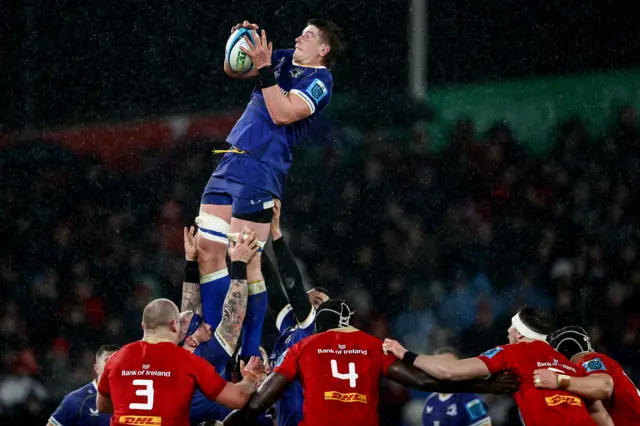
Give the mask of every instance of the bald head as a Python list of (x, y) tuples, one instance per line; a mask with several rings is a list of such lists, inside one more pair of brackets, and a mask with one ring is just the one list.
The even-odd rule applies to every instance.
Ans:
[(179, 310), (175, 304), (170, 300), (161, 298), (151, 301), (144, 309), (142, 319), (143, 327), (146, 332), (151, 332), (172, 328), (172, 324), (178, 325), (179, 321)]

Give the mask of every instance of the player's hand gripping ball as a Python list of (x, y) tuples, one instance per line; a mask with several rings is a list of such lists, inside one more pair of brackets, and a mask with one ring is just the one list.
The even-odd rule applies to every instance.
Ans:
[(225, 54), (226, 60), (233, 72), (243, 74), (249, 71), (254, 67), (253, 62), (249, 56), (239, 48), (251, 49), (247, 41), (247, 37), (251, 41), (254, 39), (250, 28), (241, 27), (234, 30), (226, 43)]

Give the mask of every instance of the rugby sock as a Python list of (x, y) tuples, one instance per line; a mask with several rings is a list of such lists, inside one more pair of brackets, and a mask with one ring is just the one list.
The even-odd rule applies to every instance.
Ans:
[(223, 269), (200, 277), (200, 286), (203, 315), (204, 321), (210, 325), (214, 330), (219, 324), (222, 317), (222, 307), (230, 286), (230, 278), (227, 268)]
[(264, 320), (268, 301), (265, 283), (264, 281), (255, 281), (248, 284), (248, 294), (247, 311), (243, 325), (243, 329), (240, 355), (244, 357), (261, 355), (259, 350)]

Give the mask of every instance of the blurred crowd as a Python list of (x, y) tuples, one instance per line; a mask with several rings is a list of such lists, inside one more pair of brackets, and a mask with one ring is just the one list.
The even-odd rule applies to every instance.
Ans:
[[(430, 155), (428, 135), (417, 131), (409, 143), (381, 130), (371, 130), (356, 156), (327, 149), (318, 168), (294, 162), (283, 202), (283, 224), (295, 253), (299, 256), (308, 285), (322, 285), (355, 304), (357, 326), (380, 337), (395, 336), (416, 352), (429, 352), (443, 345), (454, 345), (464, 355), (476, 355), (504, 341), (513, 312), (524, 304), (543, 307), (555, 315), (558, 325), (581, 324), (590, 330), (596, 349), (612, 355), (638, 384), (640, 380), (640, 337), (640, 238), (636, 212), (640, 195), (640, 136), (634, 109), (624, 107), (606, 135), (591, 135), (579, 118), (560, 124), (554, 149), (543, 156), (531, 156), (513, 136), (507, 123), (499, 123), (480, 136), (469, 120), (456, 123), (447, 150)], [(44, 423), (64, 394), (92, 380), (95, 348), (104, 343), (122, 344), (140, 337), (141, 308), (156, 296), (181, 297), (183, 259), (182, 228), (196, 217), (201, 191), (213, 168), (212, 141), (181, 141), (174, 148), (146, 153), (142, 171), (130, 175), (106, 168), (97, 157), (76, 155), (44, 141), (33, 141), (0, 150), (0, 236), (3, 248), (0, 252), (0, 424), (18, 419), (25, 424)], [(388, 424), (397, 424), (401, 405), (421, 395), (385, 384), (382, 413)], [(274, 326), (268, 323), (264, 335), (267, 348)]]

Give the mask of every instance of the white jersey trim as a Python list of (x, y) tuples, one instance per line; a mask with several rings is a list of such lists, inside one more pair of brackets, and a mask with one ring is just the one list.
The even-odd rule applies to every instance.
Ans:
[(52, 416), (48, 419), (49, 422), (55, 426), (64, 426), (63, 424), (58, 421)]
[(289, 92), (295, 94), (302, 98), (302, 99), (307, 105), (308, 106), (311, 113), (312, 114), (314, 113), (316, 109), (315, 105), (311, 99), (303, 92), (297, 89), (293, 89)]
[(276, 326), (279, 332), (280, 330), (281, 332), (282, 323), (287, 315), (288, 313), (292, 311), (292, 308), (290, 304), (287, 304), (278, 314), (276, 318)]

